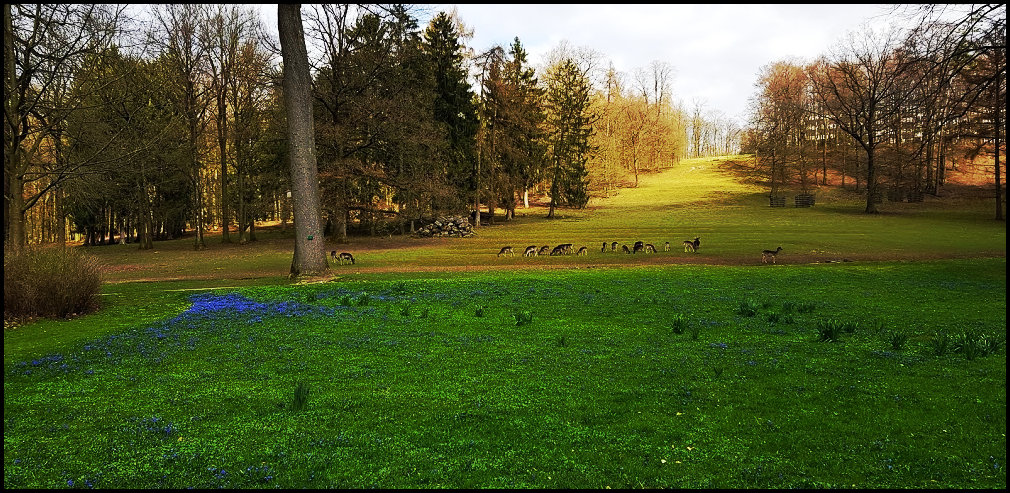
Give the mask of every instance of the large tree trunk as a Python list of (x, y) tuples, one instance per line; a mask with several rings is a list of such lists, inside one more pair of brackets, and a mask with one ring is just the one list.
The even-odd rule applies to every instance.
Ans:
[(284, 68), (283, 72), (282, 87), (286, 115), (295, 228), (296, 232), (291, 271), (292, 276), (309, 276), (323, 274), (328, 269), (321, 226), (317, 163), (315, 151), (310, 79), (309, 68), (299, 4), (279, 4), (278, 9), (278, 27)]

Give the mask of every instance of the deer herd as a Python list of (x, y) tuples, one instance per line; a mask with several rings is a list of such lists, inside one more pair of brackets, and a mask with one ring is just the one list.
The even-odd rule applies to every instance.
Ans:
[[(574, 253), (579, 256), (584, 256), (588, 254), (588, 246), (582, 246), (576, 251), (572, 243), (563, 243), (552, 248), (548, 245), (541, 246), (535, 245), (527, 246), (524, 250), (523, 257), (530, 257), (547, 255), (552, 256), (568, 255)], [(656, 253), (657, 249), (653, 244), (636, 241), (631, 249), (626, 245), (621, 245), (621, 251), (626, 254), (649, 253)], [(347, 262), (354, 264), (355, 260), (352, 254), (347, 252), (338, 253), (332, 250), (330, 257), (341, 265)], [(782, 247), (778, 246), (775, 250), (762, 250), (762, 263), (768, 264), (769, 259), (774, 265), (778, 253), (782, 251)], [(692, 240), (686, 240), (682, 242), (685, 252), (697, 253), (700, 247), (700, 238), (696, 237)], [(601, 253), (609, 252), (616, 252), (619, 243), (615, 241), (610, 243), (602, 242)], [(498, 253), (496, 257), (509, 256), (515, 256), (515, 252), (512, 246), (503, 246)], [(664, 251), (670, 251), (671, 247), (668, 240), (664, 245)]]

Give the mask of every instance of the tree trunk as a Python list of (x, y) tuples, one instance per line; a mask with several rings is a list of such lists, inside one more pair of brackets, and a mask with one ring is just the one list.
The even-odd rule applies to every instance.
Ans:
[(227, 128), (226, 115), (226, 104), (224, 94), (218, 94), (218, 138), (221, 170), (220, 181), (220, 202), (221, 216), (222, 238), (222, 243), (231, 243), (229, 228), (230, 222), (230, 213), (228, 205), (227, 186)]
[(1004, 217), (1002, 207), (1002, 193), (1001, 180), (1000, 157), (1001, 131), (1005, 122), (1001, 121), (1000, 114), (1001, 108), (1005, 106), (1005, 100), (999, 99), (999, 90), (1002, 84), (998, 83), (993, 87), (997, 97), (993, 108), (994, 112), (993, 124), (994, 132), (994, 175), (995, 197), (995, 204), (996, 208), (995, 215), (996, 220), (1003, 221)]
[(870, 214), (874, 214), (879, 212), (876, 206), (875, 200), (875, 196), (877, 188), (875, 172), (876, 173), (875, 165), (874, 161), (875, 155), (873, 144), (871, 144), (866, 148), (867, 158), (866, 182), (867, 200), (865, 213)]
[(291, 271), (293, 277), (319, 275), (328, 270), (321, 227), (318, 182), (318, 172), (315, 150), (310, 75), (299, 4), (278, 4), (278, 29), (284, 66), (282, 84), (285, 111), (287, 116), (287, 127), (295, 228), (296, 232)]

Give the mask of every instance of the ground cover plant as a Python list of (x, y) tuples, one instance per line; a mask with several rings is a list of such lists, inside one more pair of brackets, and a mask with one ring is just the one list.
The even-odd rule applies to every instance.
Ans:
[[(422, 280), (394, 279), (171, 292), (187, 301), (170, 316), (63, 345), (58, 352), (27, 351), (5, 341), (4, 483), (6, 487), (596, 487), (1005, 487), (1005, 258), (885, 264), (824, 264), (781, 268), (677, 266), (535, 272), (447, 274)], [(818, 328), (829, 321), (851, 327), (829, 343), (821, 340)], [(898, 350), (892, 343), (896, 330), (909, 336)], [(937, 350), (938, 333), (951, 339), (945, 350)]]

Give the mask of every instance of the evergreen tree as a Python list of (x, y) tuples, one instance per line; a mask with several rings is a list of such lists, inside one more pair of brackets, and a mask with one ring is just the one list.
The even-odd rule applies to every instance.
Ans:
[[(450, 16), (444, 12), (440, 12), (431, 21), (424, 34), (424, 49), (435, 80), (434, 119), (445, 126), (448, 136), (448, 158), (444, 172), (451, 186), (458, 192), (458, 196), (476, 196), (478, 172), (476, 168), (475, 149), (477, 126), (476, 110), (474, 102), (475, 97), (467, 78), (467, 71), (464, 66), (463, 47), (459, 40), (460, 35)], [(464, 204), (451, 204), (458, 207)]]
[(565, 58), (550, 70), (546, 98), (548, 138), (550, 149), (551, 200), (548, 217), (553, 218), (556, 206), (565, 205), (583, 208), (588, 202), (588, 175), (586, 164), (594, 150), (589, 141), (593, 131), (593, 123), (595, 119), (590, 110), (590, 85), (588, 80), (571, 59)]

